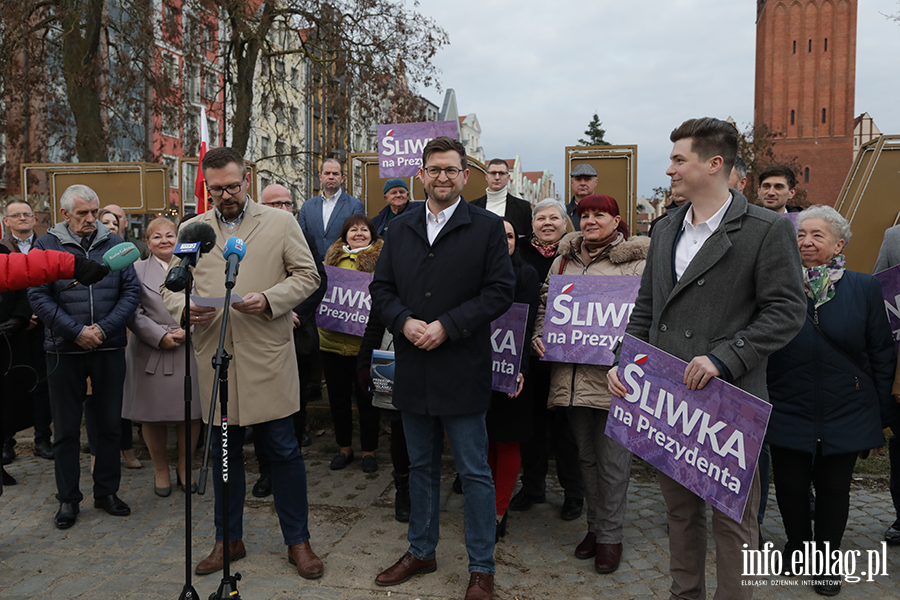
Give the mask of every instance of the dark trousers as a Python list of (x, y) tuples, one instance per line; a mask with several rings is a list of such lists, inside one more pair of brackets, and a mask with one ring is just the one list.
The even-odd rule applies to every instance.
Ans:
[(341, 447), (348, 447), (352, 445), (353, 420), (352, 407), (352, 397), (355, 393), (360, 421), (360, 439), (361, 447), (364, 452), (373, 452), (377, 449), (380, 420), (379, 408), (373, 407), (369, 393), (360, 389), (356, 371), (357, 356), (342, 356), (331, 352), (323, 351), (320, 356), (328, 390), (330, 408), (335, 430), (336, 443)]
[(47, 365), (46, 354), (43, 349), (44, 329), (41, 325), (27, 332), (29, 363), (34, 369), (37, 382), (32, 393), (33, 399), (34, 431), (34, 442), (45, 440), (51, 441), (52, 435), (51, 426), (52, 418), (50, 406), (49, 391), (47, 380)]
[(398, 475), (402, 476), (408, 474), (410, 469), (410, 460), (404, 428), (402, 419), (390, 421), (391, 427), (390, 448), (393, 471)]
[[(286, 545), (300, 544), (309, 540), (307, 490), (305, 465), (293, 427), (293, 418), (289, 416), (272, 421), (253, 425), (271, 463), (272, 487), (274, 503)], [(242, 519), (246, 487), (243, 457), (244, 427), (230, 426), (228, 430), (229, 500), (228, 512), (229, 524), (229, 541), (243, 540)], [(213, 444), (213, 475), (214, 479), (216, 540), (221, 541), (223, 537), (222, 526), (222, 461), (221, 426), (215, 426)]]
[[(92, 456), (97, 454), (94, 446), (94, 441), (97, 436), (97, 424), (94, 409), (94, 401), (91, 395), (85, 399), (84, 408), (84, 415), (85, 427)], [(120, 436), (119, 449), (123, 451), (133, 449), (133, 422), (127, 419), (120, 418)]]
[[(829, 541), (832, 549), (839, 548), (846, 525), (849, 511), (849, 493), (853, 470), (857, 457), (857, 452), (823, 456), (820, 444), (815, 455), (770, 444), (777, 499), (787, 538), (786, 552), (802, 548), (803, 542), (814, 541), (820, 544)], [(816, 491), (815, 534), (813, 529), (809, 498), (809, 489), (811, 481)]]
[(125, 349), (117, 349), (79, 354), (48, 354), (48, 379), (52, 417), (54, 425), (53, 449), (59, 502), (78, 503), (84, 498), (79, 488), (80, 468), (80, 435), (83, 406), (87, 391), (87, 378), (91, 379), (93, 413), (98, 426), (93, 448), (96, 458), (93, 476), (93, 494), (95, 498), (117, 493), (120, 481), (120, 463), (119, 459), (123, 386), (125, 374)]
[(557, 477), (567, 499), (583, 500), (584, 494), (577, 445), (565, 410), (548, 410), (546, 406), (549, 393), (550, 373), (539, 366), (529, 373), (534, 382), (533, 406), (534, 414), (533, 422), (534, 430), (531, 439), (520, 443), (522, 470), (522, 490), (527, 496), (536, 497), (545, 495), (546, 477), (549, 467), (549, 449), (552, 449), (556, 459)]
[(893, 503), (896, 514), (896, 520), (900, 523), (900, 435), (895, 434), (890, 439), (889, 450), (890, 472), (890, 490)]

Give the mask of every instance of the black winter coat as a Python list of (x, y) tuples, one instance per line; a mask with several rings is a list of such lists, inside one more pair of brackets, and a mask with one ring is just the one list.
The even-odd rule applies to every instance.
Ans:
[[(474, 414), (488, 409), (491, 396), (492, 367), (490, 337), (490, 323), (509, 309), (513, 301), (515, 280), (502, 219), (488, 212), (461, 201), (431, 246), (428, 240), (425, 216), (426, 202), (414, 203), (396, 218), (378, 261), (370, 289), (373, 308), (394, 335), (396, 363), (393, 402), (399, 410), (430, 416)], [(430, 352), (416, 348), (401, 332), (407, 318), (416, 318), (428, 323), (439, 320), (450, 338)]]
[[(766, 437), (769, 444), (814, 454), (819, 440), (824, 455), (854, 452), (883, 446), (882, 419), (896, 409), (891, 391), (896, 363), (893, 343), (884, 305), (880, 282), (871, 275), (846, 270), (835, 286), (835, 297), (814, 311), (812, 299), (808, 299), (808, 317), (795, 339), (769, 357), (767, 371), (768, 392), (773, 409)], [(811, 319), (817, 311), (819, 328), (859, 366), (853, 364), (815, 331)]]

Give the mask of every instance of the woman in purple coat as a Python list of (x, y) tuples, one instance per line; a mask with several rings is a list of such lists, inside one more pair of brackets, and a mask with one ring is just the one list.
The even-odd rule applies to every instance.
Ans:
[[(184, 398), (185, 332), (172, 318), (162, 302), (159, 289), (164, 281), (169, 262), (172, 258), (177, 238), (175, 224), (164, 218), (156, 218), (147, 227), (146, 240), (152, 256), (133, 265), (141, 286), (141, 302), (128, 324), (132, 334), (126, 349), (126, 374), (123, 402), (123, 417), (142, 424), (143, 437), (153, 460), (155, 477), (154, 492), (164, 498), (171, 493), (169, 467), (167, 459), (167, 425), (175, 424), (179, 455), (177, 478), (179, 485), (186, 481), (185, 466), (188, 453), (184, 445)], [(190, 456), (196, 447), (200, 429), (200, 406), (194, 352), (190, 353), (193, 387), (191, 413), (192, 418)], [(191, 492), (197, 488), (191, 476)]]

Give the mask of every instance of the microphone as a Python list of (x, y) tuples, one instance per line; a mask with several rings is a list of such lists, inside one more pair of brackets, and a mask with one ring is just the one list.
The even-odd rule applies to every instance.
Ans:
[(241, 238), (235, 237), (230, 237), (224, 246), (223, 255), (226, 261), (226, 289), (232, 289), (235, 285), (235, 280), (238, 273), (238, 268), (240, 262), (246, 254), (246, 247), (244, 242)]
[[(97, 264), (89, 258), (76, 256), (76, 271), (82, 271), (81, 278), (90, 281), (86, 285), (91, 285), (104, 277), (110, 272), (122, 270), (130, 266), (140, 258), (140, 252), (132, 242), (123, 242), (109, 249), (102, 257), (103, 266)], [(66, 291), (80, 285), (85, 285), (78, 281), (76, 272), (76, 278), (60, 291)], [(80, 268), (78, 264), (82, 257), (84, 262)], [(101, 274), (105, 266), (106, 273)]]
[(183, 291), (190, 283), (190, 273), (189, 268), (196, 265), (200, 255), (207, 253), (215, 246), (216, 234), (214, 230), (209, 224), (202, 222), (191, 222), (184, 226), (178, 234), (178, 243), (175, 248), (174, 255), (181, 258), (180, 264), (169, 271), (164, 284), (167, 289), (174, 292)]

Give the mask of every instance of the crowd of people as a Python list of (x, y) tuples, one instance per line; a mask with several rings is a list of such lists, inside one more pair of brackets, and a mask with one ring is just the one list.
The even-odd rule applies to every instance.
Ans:
[[(424, 147), (419, 175), (428, 199), (411, 203), (406, 181), (389, 178), (382, 189), (386, 206), (371, 220), (362, 202), (343, 191), (343, 164), (327, 158), (319, 175), (323, 193), (303, 203), (295, 220), (289, 190), (273, 184), (255, 202), (248, 194), (250, 175), (241, 155), (226, 147), (207, 152), (201, 166), (213, 208), (189, 221), (210, 227), (219, 248), (234, 235), (248, 246), (226, 330), (225, 349), (233, 357), (227, 407), (230, 502), (223, 506), (221, 413), (214, 411), (215, 543), (195, 572), (208, 575), (247, 555), (242, 539), (245, 477), (241, 452), (247, 427), (253, 426), (261, 472), (252, 494), (273, 496), (289, 560), (304, 578), (322, 577), (325, 565), (310, 546), (306, 469), (300, 447), (308, 444), (304, 407), (324, 375), (338, 450), (329, 467), (339, 471), (354, 461), (352, 402), (357, 406), (361, 471), (375, 472), (381, 420), (389, 424), (396, 521), (408, 523), (409, 550), (374, 580), (387, 587), (436, 570), (440, 520), (441, 455), (446, 439), (454, 453), (458, 492), (464, 494), (469, 600), (493, 598), (494, 546), (515, 523), (508, 516), (544, 502), (550, 453), (565, 497), (559, 518), (574, 521), (587, 511), (587, 534), (571, 551), (604, 575), (621, 564), (632, 453), (604, 434), (613, 396), (626, 395), (616, 366), (542, 361), (547, 341), (543, 336), (551, 275), (640, 277), (640, 287), (626, 332), (686, 361), (684, 385), (695, 391), (717, 376), (773, 405), (766, 440), (740, 522), (713, 508), (718, 598), (751, 598), (754, 586), (742, 585), (742, 549), (760, 547), (771, 463), (788, 554), (813, 541), (840, 547), (849, 512), (850, 481), (856, 460), (885, 445), (882, 427), (900, 425), (900, 369), (877, 278), (846, 269), (842, 251), (851, 238), (849, 223), (829, 206), (792, 207), (797, 182), (791, 169), (775, 164), (759, 174), (760, 207), (750, 204), (741, 192), (747, 182), (747, 167), (737, 155), (737, 131), (728, 123), (708, 118), (688, 120), (671, 133), (672, 202), (647, 236), (632, 236), (615, 198), (597, 192), (597, 171), (585, 162), (573, 168), (571, 202), (546, 199), (533, 206), (509, 193), (509, 166), (500, 158), (487, 162), (486, 195), (467, 203), (460, 195), (470, 176), (464, 146), (450, 138), (435, 138)], [(119, 495), (120, 457), (128, 463), (133, 424), (139, 424), (153, 463), (155, 494), (168, 497), (172, 487), (167, 448), (170, 425), (177, 436), (176, 484), (185, 494), (197, 490), (189, 470), (202, 419), (208, 418), (223, 312), (220, 308), (196, 304), (163, 286), (178, 236), (176, 223), (160, 217), (147, 225), (141, 262), (117, 272), (96, 272), (104, 252), (124, 240), (127, 218), (84, 185), (72, 185), (60, 198), (62, 221), (35, 240), (33, 207), (22, 201), (8, 203), (3, 213), (11, 234), (1, 242), (0, 331), (33, 365), (34, 455), (54, 460), (59, 506), (54, 523), (62, 530), (76, 525), (83, 494), (79, 488), (81, 415), (89, 425), (94, 505), (117, 517), (131, 512)], [(704, 598), (706, 593), (707, 502), (661, 471), (657, 476), (667, 508), (672, 598)], [(316, 328), (315, 312), (328, 282), (325, 266), (372, 274), (371, 313), (363, 336)], [(491, 324), (515, 302), (528, 305), (525, 353), (513, 393), (492, 391)], [(193, 270), (194, 293), (201, 297), (222, 297), (227, 263), (220, 250), (204, 256)], [(376, 392), (369, 366), (377, 349), (396, 353), (393, 392)], [(900, 449), (891, 446), (891, 491), (898, 518), (884, 535), (887, 542), (900, 545)], [(888, 229), (876, 271), (900, 264), (900, 228)], [(190, 412), (192, 439), (185, 440), (183, 385), (187, 353), (195, 387)], [(11, 252), (57, 266), (22, 278)], [(816, 573), (815, 591), (828, 596), (840, 593), (841, 578)], [(4, 465), (10, 441), (16, 422), (4, 427)]]

